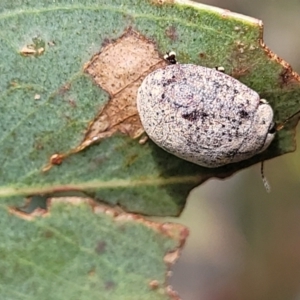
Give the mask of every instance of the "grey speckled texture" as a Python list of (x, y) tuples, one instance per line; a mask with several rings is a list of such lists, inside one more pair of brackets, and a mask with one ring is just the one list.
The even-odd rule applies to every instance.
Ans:
[(159, 146), (165, 150), (181, 158), (205, 167), (217, 167), (231, 163), (245, 160), (266, 149), (274, 138), (274, 134), (267, 133), (273, 124), (273, 110), (269, 104), (261, 102), (258, 94), (237, 80), (216, 70), (190, 64), (179, 64), (167, 66), (150, 73), (144, 80), (138, 91), (137, 100), (137, 105), (141, 120), (145, 130), (151, 139)]

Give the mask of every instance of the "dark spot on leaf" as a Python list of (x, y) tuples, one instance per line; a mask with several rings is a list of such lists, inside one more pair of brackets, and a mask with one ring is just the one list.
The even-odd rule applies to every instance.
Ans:
[(112, 281), (109, 281), (105, 282), (105, 289), (107, 290), (111, 290), (115, 287), (115, 283)]
[(238, 79), (241, 78), (241, 77), (246, 75), (250, 72), (251, 68), (247, 65), (248, 66), (241, 66), (233, 68), (233, 69), (230, 75), (234, 78)]
[(123, 224), (118, 226), (118, 230), (121, 232), (125, 232), (126, 230), (126, 226)]
[(54, 232), (50, 230), (46, 230), (48, 231), (45, 231), (43, 235), (44, 235), (45, 238), (52, 238), (54, 236)]
[(104, 47), (112, 43), (114, 41), (108, 38), (104, 38), (102, 43), (102, 47)]
[(73, 99), (69, 99), (68, 102), (72, 108), (76, 108), (77, 105), (75, 100)]
[(51, 40), (47, 42), (48, 46), (51, 47), (55, 46), (56, 44), (54, 40)]
[(105, 252), (106, 248), (106, 242), (104, 241), (99, 241), (95, 249), (96, 253), (99, 254), (103, 254), (101, 253)]
[(124, 163), (124, 167), (128, 168), (129, 167), (135, 162), (138, 157), (138, 154), (136, 153), (129, 155), (126, 157), (126, 159)]
[(94, 276), (95, 274), (95, 268), (93, 267), (90, 271), (89, 269), (88, 275), (90, 276)]
[(281, 86), (288, 85), (293, 82), (296, 83), (297, 81), (295, 79), (291, 66), (288, 66), (288, 68), (283, 69), (279, 76), (280, 76), (280, 82)]
[(178, 37), (176, 30), (176, 27), (173, 25), (172, 25), (168, 27), (165, 32), (166, 36), (172, 40), (173, 41), (175, 41)]
[(58, 93), (58, 95), (63, 95), (70, 90), (71, 86), (68, 82), (67, 84), (66, 84), (59, 88)]

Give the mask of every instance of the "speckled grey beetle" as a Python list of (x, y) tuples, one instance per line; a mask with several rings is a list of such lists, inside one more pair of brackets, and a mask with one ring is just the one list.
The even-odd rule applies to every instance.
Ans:
[[(217, 70), (190, 64), (172, 64), (148, 74), (139, 88), (137, 98), (137, 106), (143, 127), (151, 139), (159, 146), (165, 150), (181, 158), (202, 166), (213, 168), (240, 161), (245, 160), (265, 150), (270, 144), (276, 132), (276, 127), (273, 121), (273, 110), (266, 100), (261, 99), (257, 93), (237, 80)], [(174, 57), (172, 53), (172, 62)]]
[[(273, 110), (266, 100), (260, 98), (256, 92), (237, 80), (221, 72), (224, 68), (212, 69), (190, 64), (177, 64), (174, 52), (170, 52), (164, 58), (172, 64), (147, 75), (138, 90), (137, 99), (137, 106), (142, 123), (146, 132), (155, 143), (165, 150), (181, 158), (205, 167), (213, 168), (240, 161), (245, 160), (265, 150), (273, 140), (276, 132), (282, 129), (285, 123), (298, 114), (300, 110), (278, 125), (273, 122)], [(263, 174), (263, 163), (261, 171), (265, 187), (269, 190), (268, 184)]]

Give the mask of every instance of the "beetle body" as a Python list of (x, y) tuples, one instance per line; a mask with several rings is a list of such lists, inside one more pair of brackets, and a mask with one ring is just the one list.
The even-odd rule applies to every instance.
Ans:
[(150, 138), (159, 146), (165, 150), (181, 158), (199, 165), (212, 168), (245, 160), (265, 150), (270, 144), (275, 134), (272, 108), (265, 100), (261, 100), (257, 93), (232, 77), (213, 69), (190, 64), (173, 64), (157, 70), (147, 75), (138, 90), (137, 101), (137, 106), (143, 127)]

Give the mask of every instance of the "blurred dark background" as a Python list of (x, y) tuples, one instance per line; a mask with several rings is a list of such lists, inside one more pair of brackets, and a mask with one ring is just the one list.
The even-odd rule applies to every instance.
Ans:
[[(271, 193), (267, 193), (262, 183), (259, 164), (238, 173), (225, 181), (211, 179), (191, 193), (185, 210), (179, 219), (172, 219), (172, 221), (184, 224), (190, 228), (190, 236), (180, 259), (173, 269), (174, 274), (170, 282), (184, 300), (281, 300), (300, 299), (300, 150), (265, 162), (265, 173), (271, 185)], [(300, 72), (300, 0), (207, 0), (200, 3), (216, 6), (264, 20), (264, 41), (274, 52), (291, 64), (295, 71)], [(300, 144), (300, 133), (296, 139)]]

